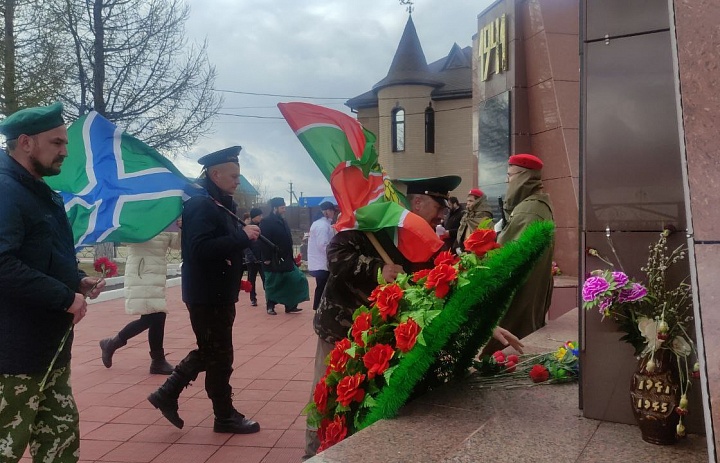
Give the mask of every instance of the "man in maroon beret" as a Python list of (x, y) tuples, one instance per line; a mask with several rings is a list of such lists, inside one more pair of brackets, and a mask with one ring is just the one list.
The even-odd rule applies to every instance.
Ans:
[[(507, 188), (504, 205), (507, 222), (503, 224), (497, 240), (500, 245), (517, 239), (530, 224), (536, 221), (553, 221), (552, 205), (548, 194), (544, 192), (541, 178), (542, 160), (531, 154), (517, 154), (509, 157), (507, 176)], [(545, 325), (545, 318), (550, 305), (553, 287), (552, 269), (553, 247), (552, 245), (538, 261), (524, 286), (518, 290), (500, 326), (522, 338)], [(491, 353), (504, 347), (492, 339), (482, 353)]]
[(457, 242), (453, 245), (453, 249), (459, 248), (464, 249), (464, 242), (477, 228), (480, 223), (485, 219), (493, 219), (492, 209), (489, 204), (487, 196), (480, 188), (474, 188), (469, 191), (466, 201), (466, 209), (461, 219), (457, 234)]

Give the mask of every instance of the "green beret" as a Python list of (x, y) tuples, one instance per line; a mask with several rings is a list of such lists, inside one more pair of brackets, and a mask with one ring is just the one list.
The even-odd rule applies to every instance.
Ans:
[(63, 106), (59, 101), (49, 106), (28, 108), (17, 111), (0, 122), (0, 134), (5, 135), (6, 139), (10, 140), (17, 139), (21, 134), (29, 135), (33, 135), (47, 131), (56, 128), (65, 124), (62, 115)]

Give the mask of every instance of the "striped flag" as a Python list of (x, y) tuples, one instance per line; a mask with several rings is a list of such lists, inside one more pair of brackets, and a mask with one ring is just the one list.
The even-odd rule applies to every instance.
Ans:
[(183, 201), (195, 194), (203, 194), (204, 190), (191, 183), (172, 163), (146, 144), (124, 132), (105, 118), (93, 111), (75, 121), (68, 129), (68, 156), (64, 162), (60, 175), (45, 178), (50, 187), (60, 192), (65, 203), (65, 208), (71, 223), (76, 247), (105, 242), (141, 242), (149, 240), (167, 227), (181, 214)]
[(374, 146), (375, 136), (369, 131), (363, 128), (357, 120), (341, 112), (310, 104), (296, 103), (278, 103), (280, 111), (315, 163), (329, 182), (341, 213), (334, 228), (339, 231), (354, 229), (364, 231), (375, 231), (385, 228), (396, 229), (395, 243), (402, 254), (411, 262), (426, 262), (444, 244), (425, 220), (408, 210), (405, 197), (396, 190), (378, 162), (378, 156)]

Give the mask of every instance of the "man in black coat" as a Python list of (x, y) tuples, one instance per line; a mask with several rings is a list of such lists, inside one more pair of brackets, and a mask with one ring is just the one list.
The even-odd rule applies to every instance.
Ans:
[[(251, 284), (250, 298), (251, 300), (251, 306), (257, 306), (257, 298), (256, 283), (257, 275), (259, 274), (264, 288), (265, 277), (262, 265), (262, 261), (260, 243), (259, 241), (253, 241), (250, 246), (251, 247), (245, 249), (245, 262), (248, 273), (248, 280)], [(254, 225), (259, 225), (263, 218), (263, 211), (259, 208), (252, 208), (250, 211), (250, 223)]]
[(258, 432), (260, 428), (259, 424), (246, 418), (233, 407), (230, 380), (233, 361), (232, 329), (242, 273), (244, 251), (260, 234), (259, 226), (244, 225), (235, 213), (237, 209), (232, 196), (239, 183), (240, 174), (238, 158), (241, 147), (235, 146), (201, 157), (198, 162), (204, 166), (200, 183), (208, 191), (208, 196), (195, 196), (185, 203), (182, 217), (183, 229), (181, 244), (183, 260), (182, 275), (183, 300), (188, 308), (192, 327), (197, 339), (197, 348), (189, 353), (176, 367), (165, 383), (147, 398), (175, 427), (182, 428), (184, 423), (178, 414), (178, 398), (181, 391), (202, 371), (206, 372), (205, 389), (213, 405), (215, 432), (244, 434)]

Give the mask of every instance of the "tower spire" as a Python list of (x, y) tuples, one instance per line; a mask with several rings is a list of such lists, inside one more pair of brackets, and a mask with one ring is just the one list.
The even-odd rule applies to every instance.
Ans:
[(413, 1), (411, 0), (399, 0), (400, 4), (403, 5), (407, 5), (406, 11), (411, 15), (414, 10)]

